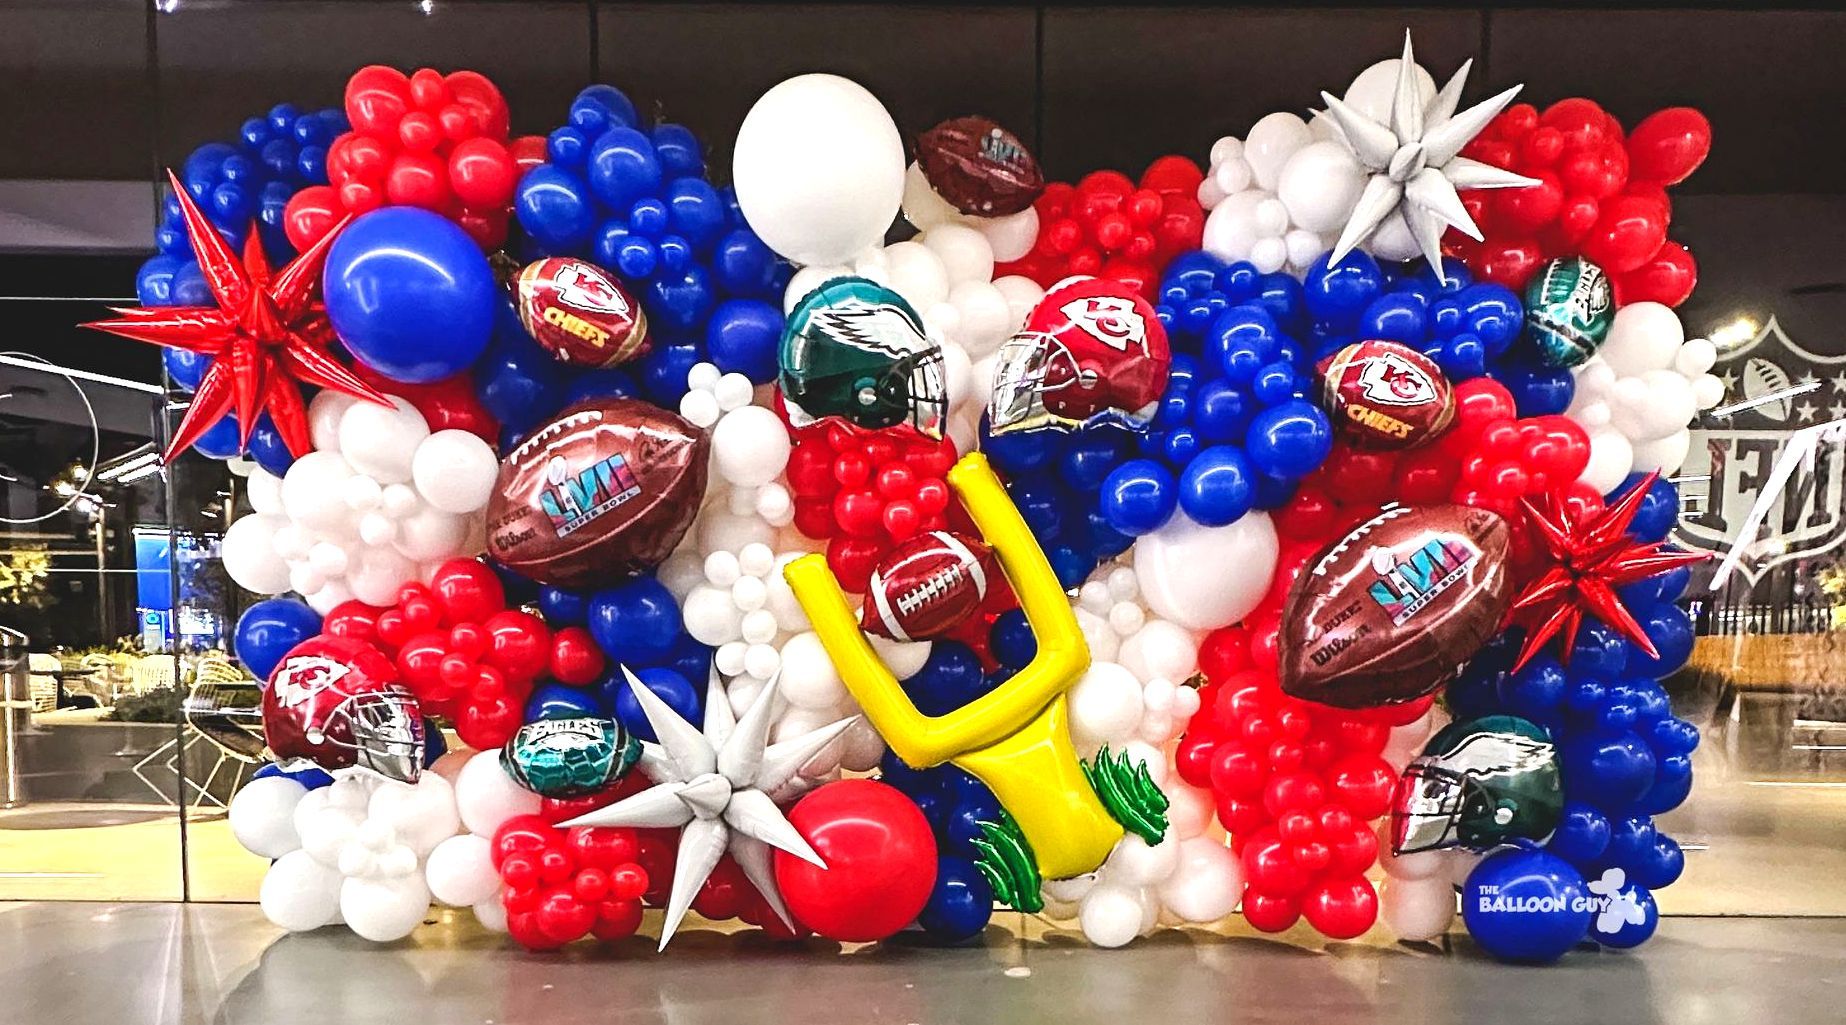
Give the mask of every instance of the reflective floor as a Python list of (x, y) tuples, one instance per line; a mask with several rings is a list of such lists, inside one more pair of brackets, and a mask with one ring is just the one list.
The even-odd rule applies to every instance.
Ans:
[(1495, 964), (1458, 936), (1445, 948), (1275, 941), (1246, 935), (1173, 933), (1117, 951), (1092, 950), (1068, 934), (991, 928), (979, 947), (945, 950), (874, 944), (849, 951), (821, 942), (793, 948), (767, 944), (751, 933), (687, 932), (662, 956), (644, 939), (601, 948), (583, 945), (558, 955), (527, 955), (469, 925), (431, 923), (401, 944), (376, 948), (338, 930), (285, 937), (248, 905), (31, 903), (0, 906), (0, 1020), (80, 1025), (215, 1023), (238, 1025), (602, 1023), (692, 1025), (819, 1025), (1149, 1022), (1482, 1023), (1599, 1022), (1674, 1025), (1839, 1022), (1839, 981), (1846, 978), (1846, 920), (1674, 919), (1644, 949), (1626, 953), (1575, 952), (1557, 967), (1527, 968)]

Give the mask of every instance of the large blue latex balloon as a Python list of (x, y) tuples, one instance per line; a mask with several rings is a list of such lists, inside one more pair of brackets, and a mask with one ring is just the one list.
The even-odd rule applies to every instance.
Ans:
[(1583, 878), (1577, 869), (1554, 855), (1535, 850), (1515, 849), (1489, 855), (1473, 869), (1462, 888), (1462, 916), (1473, 940), (1493, 956), (1510, 961), (1540, 963), (1553, 962), (1583, 940), (1590, 926), (1591, 910)]
[(1565, 694), (1567, 677), (1564, 667), (1554, 658), (1543, 654), (1536, 656), (1521, 669), (1502, 680), (1500, 688), (1502, 704), (1515, 714), (1541, 724), (1549, 724), (1557, 719), (1558, 707)]
[(1587, 619), (1578, 632), (1569, 658), (1569, 668), (1573, 675), (1596, 677), (1604, 680), (1616, 678), (1625, 672), (1628, 649), (1620, 632), (1596, 619)]
[(1598, 906), (1591, 918), (1588, 937), (1603, 946), (1626, 950), (1639, 945), (1653, 936), (1658, 924), (1659, 914), (1655, 900), (1647, 887), (1628, 880), (1617, 886), (1612, 876), (1591, 884), (1614, 892), (1597, 892), (1593, 898)]
[(164, 348), (162, 352), (163, 363), (174, 384), (188, 392), (195, 391), (211, 363), (211, 357), (184, 349), (172, 348)]
[(1648, 792), (1654, 782), (1655, 758), (1647, 743), (1633, 731), (1613, 731), (1598, 729), (1563, 738), (1560, 744), (1561, 764), (1567, 796), (1587, 802), (1608, 813), (1625, 813)]
[(277, 663), (295, 646), (320, 632), (321, 616), (300, 599), (277, 597), (256, 602), (244, 611), (235, 627), (233, 649), (238, 658), (252, 675), (265, 684)]
[(1650, 889), (1659, 889), (1670, 885), (1678, 879), (1683, 872), (1685, 863), (1684, 854), (1679, 844), (1669, 836), (1661, 834), (1656, 836), (1653, 845), (1644, 857), (1636, 861), (1630, 873), (1635, 882)]
[(1656, 754), (1655, 780), (1638, 802), (1639, 809), (1648, 814), (1662, 814), (1680, 806), (1689, 796), (1692, 785), (1692, 765), (1689, 757), (1684, 754)]
[(1223, 526), (1235, 522), (1250, 510), (1254, 497), (1254, 475), (1241, 450), (1231, 445), (1217, 445), (1205, 449), (1192, 459), (1180, 475), (1178, 491), (1178, 505), (1192, 520), (1206, 526)]
[(239, 435), (239, 427), (235, 415), (227, 413), (210, 428), (200, 435), (193, 445), (194, 450), (209, 458), (222, 460), (232, 458), (241, 454), (241, 445)]
[(522, 179), (515, 196), (515, 215), (520, 225), (534, 241), (547, 250), (565, 252), (581, 250), (589, 244), (595, 221), (595, 211), (589, 195), (589, 186), (581, 177), (554, 163), (547, 163), (531, 169)]
[(1383, 276), (1377, 263), (1369, 254), (1355, 250), (1335, 265), (1329, 262), (1330, 252), (1322, 255), (1308, 268), (1303, 281), (1303, 291), (1308, 311), (1316, 320), (1348, 330), (1356, 321), (1360, 313), (1377, 298), (1383, 287)]
[(1524, 417), (1560, 414), (1568, 407), (1574, 395), (1575, 378), (1567, 370), (1531, 364), (1520, 363), (1500, 366), (1493, 375), (1512, 394), (1519, 416)]
[(1657, 657), (1651, 656), (1631, 643), (1627, 663), (1627, 670), (1630, 675), (1651, 678), (1657, 678), (1669, 675), (1684, 665), (1691, 656), (1694, 640), (1694, 625), (1688, 611), (1676, 605), (1661, 604), (1637, 615), (1637, 620), (1656, 649)]
[(650, 575), (594, 593), (589, 605), (587, 624), (593, 638), (613, 663), (635, 667), (661, 664), (675, 653), (682, 625), (678, 604), (664, 585)]
[[(702, 718), (698, 694), (685, 677), (673, 670), (657, 667), (635, 671), (636, 678), (676, 713), (691, 723), (698, 724)], [(618, 670), (611, 681), (603, 685), (604, 696), (610, 698), (615, 717), (627, 730), (643, 740), (656, 742), (658, 738), (641, 705), (625, 678)]]
[(992, 655), (1003, 666), (1016, 670), (1024, 668), (1037, 653), (1036, 638), (1022, 610), (1013, 609), (998, 615), (990, 632), (989, 644)]
[(731, 299), (717, 304), (706, 327), (706, 346), (712, 361), (721, 371), (741, 373), (756, 384), (766, 383), (776, 378), (778, 370), (778, 350), (783, 324), (783, 316), (779, 307), (761, 300), (747, 299)]
[(1607, 816), (1594, 807), (1579, 801), (1567, 801), (1564, 806), (1557, 826), (1546, 844), (1547, 850), (1576, 865), (1589, 865), (1598, 862), (1608, 848), (1611, 836), (1611, 825)]
[(1332, 443), (1332, 426), (1324, 412), (1308, 401), (1296, 399), (1262, 410), (1253, 420), (1247, 443), (1247, 453), (1252, 464), (1263, 473), (1279, 477), (1299, 477), (1319, 466), (1329, 453)]
[(1651, 858), (1658, 832), (1650, 815), (1628, 815), (1610, 821), (1610, 840), (1601, 860), (1606, 863), (1632, 872), (1636, 866)]
[(971, 859), (957, 857), (944, 857), (939, 859), (935, 883), (928, 900), (918, 917), (918, 924), (932, 941), (944, 943), (959, 943), (980, 935), (992, 917), (994, 897), (992, 889)]
[(589, 596), (581, 592), (553, 586), (540, 586), (537, 601), (542, 616), (553, 629), (571, 625), (584, 625), (587, 620)]
[(267, 472), (278, 477), (284, 476), (295, 459), (268, 413), (264, 413), (259, 419), (249, 438), (245, 451)]
[(486, 259), (473, 239), (457, 225), (434, 212), (410, 207), (385, 207), (360, 216), (345, 228), (330, 246), (323, 288), (330, 323), (353, 356), (389, 379), (410, 383), (431, 383), (467, 369), (486, 348), (502, 296)]
[(582, 688), (553, 683), (537, 686), (527, 701), (524, 712), (524, 722), (533, 722), (546, 719), (573, 718), (602, 715), (606, 710), (597, 693)]

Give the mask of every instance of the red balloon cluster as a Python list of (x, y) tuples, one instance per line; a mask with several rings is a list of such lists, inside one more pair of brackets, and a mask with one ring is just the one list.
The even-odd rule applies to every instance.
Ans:
[(1060, 182), (1049, 184), (1034, 204), (1040, 221), (1036, 245), (1023, 259), (995, 267), (996, 276), (1015, 274), (1027, 276), (1047, 288), (1069, 275), (1102, 276), (1131, 286), (1144, 297), (1151, 298), (1161, 272), (1176, 255), (1200, 246), (1205, 216), (1195, 194), (1204, 175), (1192, 160), (1171, 154), (1153, 161), (1138, 184), (1119, 171), (1094, 171), (1074, 185)]
[(828, 541), (826, 560), (846, 591), (864, 592), (877, 561), (895, 545), (923, 531), (950, 529), (951, 517), (960, 515), (944, 477), (957, 459), (954, 443), (946, 437), (936, 441), (908, 428), (866, 430), (841, 422), (825, 422), (795, 430), (787, 471), (794, 507), (794, 525), (806, 537)]
[(474, 559), (456, 559), (439, 566), (429, 583), (406, 584), (393, 608), (378, 610), (353, 601), (332, 609), (322, 630), (369, 641), (394, 658), (405, 684), (416, 694), (426, 713), (449, 717), (462, 741), (479, 751), (496, 748), (510, 740), (522, 722), (524, 705), (538, 679), (548, 676), (568, 685), (587, 686), (602, 677), (607, 660), (584, 627), (565, 627), (554, 632), (535, 614), (507, 607), (503, 586), (490, 568)]
[(1256, 929), (1279, 933), (1303, 917), (1322, 934), (1341, 939), (1362, 935), (1377, 918), (1377, 895), (1363, 874), (1377, 861), (1378, 844), (1372, 821), (1388, 812), (1397, 775), (1381, 755), (1391, 727), (1415, 720), (1429, 708), (1431, 698), (1365, 711), (1342, 710), (1290, 697), (1281, 692), (1275, 670), (1275, 627), (1271, 625), (1223, 628), (1207, 636), (1199, 654), (1206, 680), (1201, 707), (1176, 749), (1176, 768), (1187, 783), (1211, 791), (1219, 818), (1245, 868), (1244, 916)]
[(411, 384), (390, 379), (355, 359), (351, 368), (356, 376), (384, 393), (402, 398), (413, 406), (424, 418), (432, 432), (448, 429), (462, 430), (475, 435), (498, 449), (500, 424), (480, 401), (470, 373), (466, 372), (425, 384)]
[(1444, 243), (1480, 277), (1520, 290), (1545, 259), (1580, 254), (1610, 274), (1618, 304), (1650, 300), (1676, 307), (1690, 295), (1698, 272), (1688, 248), (1667, 238), (1672, 207), (1664, 189), (1687, 178), (1707, 156), (1711, 142), (1710, 124), (1698, 110), (1683, 107), (1663, 109), (1647, 117), (1626, 137), (1618, 121), (1594, 101), (1574, 97), (1554, 104), (1541, 113), (1528, 103), (1505, 109), (1463, 150), (1464, 155), (1528, 175), (1541, 183), (1533, 187), (1465, 192), (1462, 199), (1486, 237), (1480, 243), (1452, 231)]
[(491, 843), (491, 858), (504, 886), (502, 894), (510, 937), (529, 950), (552, 950), (589, 935), (603, 941), (633, 936), (642, 920), (642, 898), (649, 888), (649, 876), (638, 861), (641, 845), (635, 830), (611, 827), (583, 827), (559, 828), (537, 814), (511, 817), (497, 829)]
[(408, 76), (394, 68), (375, 64), (359, 69), (346, 83), (344, 106), (353, 129), (332, 142), (326, 159), (330, 186), (311, 186), (296, 194), (286, 207), (285, 228), (291, 243), (303, 250), (326, 233), (346, 213), (361, 214), (388, 204), (414, 206), (435, 211), (457, 222), (486, 250), (504, 244), (514, 188), (522, 171), (545, 160), (543, 137), (510, 138), (507, 103), (491, 81), (477, 72), (463, 70), (446, 75), (425, 67)]

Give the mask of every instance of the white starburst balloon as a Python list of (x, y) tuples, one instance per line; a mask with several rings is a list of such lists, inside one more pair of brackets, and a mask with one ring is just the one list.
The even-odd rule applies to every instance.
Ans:
[(1483, 236), (1461, 202), (1458, 190), (1521, 187), (1539, 184), (1536, 180), (1458, 154), (1523, 88), (1516, 85), (1465, 111), (1455, 113), (1472, 63), (1468, 60), (1426, 105), (1422, 99), (1410, 36), (1407, 32), (1389, 116), (1381, 123), (1327, 92), (1320, 93), (1341, 140), (1369, 173), (1368, 180), (1334, 247), (1330, 262), (1336, 263), (1379, 230), (1395, 214), (1400, 215), (1419, 249), (1438, 274), (1442, 274), (1440, 238), (1450, 226), (1478, 240)]
[(622, 671), (659, 740), (643, 744), (639, 766), (657, 785), (606, 807), (565, 822), (564, 826), (609, 826), (681, 829), (675, 871), (659, 947), (665, 949), (700, 889), (726, 850), (785, 924), (793, 924), (774, 880), (772, 847), (783, 850), (823, 868), (827, 866), (777, 807), (810, 787), (799, 771), (859, 718), (855, 715), (777, 744), (767, 744), (775, 712), (779, 678), (770, 680), (740, 719), (735, 716), (716, 671), (709, 680), (702, 731), (693, 727), (623, 666)]

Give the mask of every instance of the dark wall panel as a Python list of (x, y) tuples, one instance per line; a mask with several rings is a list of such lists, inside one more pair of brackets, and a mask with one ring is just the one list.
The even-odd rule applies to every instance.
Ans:
[(54, 0), (10, 0), (0, 12), (0, 168), (0, 178), (134, 179), (147, 177), (151, 166), (149, 151), (154, 103), (147, 86), (147, 16), (143, 0), (112, 0), (77, 3)]
[(979, 112), (996, 118), (1029, 140), (1034, 126), (1035, 12), (1030, 8), (943, 7), (898, 5), (743, 4), (599, 5), (599, 80), (624, 88), (640, 105), (691, 127), (715, 150), (719, 177), (727, 179), (729, 144), (754, 99), (782, 79), (805, 72), (832, 72), (859, 81), (883, 101), (907, 139), (948, 117)]

